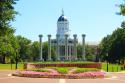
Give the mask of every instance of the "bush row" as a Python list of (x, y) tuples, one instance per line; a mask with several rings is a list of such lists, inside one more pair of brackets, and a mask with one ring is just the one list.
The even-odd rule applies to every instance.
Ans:
[(76, 64), (78, 63), (74, 64), (76, 63), (70, 64), (36, 64), (26, 63), (28, 64), (24, 64), (24, 69), (29, 69), (38, 68), (51, 67), (73, 67), (86, 68), (94, 68), (101, 69), (102, 65), (101, 63), (88, 63), (84, 64), (80, 63), (82, 64)]

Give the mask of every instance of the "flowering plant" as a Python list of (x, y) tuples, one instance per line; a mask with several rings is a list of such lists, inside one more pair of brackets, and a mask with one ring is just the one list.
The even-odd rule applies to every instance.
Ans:
[(37, 77), (42, 78), (64, 78), (77, 79), (90, 78), (104, 78), (105, 74), (104, 72), (89, 72), (77, 73), (73, 74), (75, 73), (65, 74), (61, 74), (56, 71), (57, 70), (49, 69), (51, 72), (44, 72), (30, 71), (19, 71), (12, 75), (16, 76), (27, 77), (34, 77), (35, 79), (35, 77), (39, 78)]

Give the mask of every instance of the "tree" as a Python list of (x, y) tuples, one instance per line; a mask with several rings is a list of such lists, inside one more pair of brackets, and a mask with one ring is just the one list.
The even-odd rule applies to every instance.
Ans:
[(125, 16), (125, 3), (119, 5), (120, 11), (118, 14), (119, 15), (121, 15)]
[(82, 45), (79, 43), (77, 46), (77, 55), (78, 59), (82, 59)]
[(19, 44), (19, 50), (18, 48), (20, 56), (20, 60), (24, 61), (30, 59), (31, 49), (30, 51), (31, 40), (28, 39), (24, 37), (20, 36), (16, 36), (18, 44)]
[(125, 24), (124, 26), (125, 23), (122, 23), (121, 27), (122, 26), (121, 28), (118, 28), (114, 31), (113, 32), (110, 36), (109, 34), (108, 36), (103, 38), (100, 44), (101, 51), (101, 55), (104, 56), (102, 57), (106, 59), (106, 54), (107, 52), (109, 56), (108, 57), (109, 62), (114, 63), (115, 63), (125, 58), (125, 26), (124, 28)]
[[(114, 61), (118, 62), (117, 61), (122, 59), (125, 58), (125, 28), (121, 27), (123, 28), (119, 28), (113, 32), (112, 37), (111, 36), (112, 42), (111, 47), (109, 53), (110, 57), (109, 55), (110, 58), (111, 56), (110, 61), (114, 62)], [(111, 58), (112, 58), (112, 59), (111, 60)]]
[(14, 30), (10, 24), (11, 21), (14, 21), (15, 15), (18, 13), (14, 10), (14, 6), (12, 5), (16, 4), (16, 1), (18, 0), (0, 0), (0, 37), (2, 35), (3, 36), (7, 35), (9, 33), (14, 33)]
[(95, 53), (97, 51), (96, 47), (97, 49), (97, 45), (86, 45), (86, 57), (87, 61), (94, 61), (96, 56), (98, 55)]
[(39, 54), (40, 48), (39, 47), (40, 45), (38, 41), (36, 41), (32, 43), (30, 49), (31, 47), (31, 57), (32, 61), (35, 61), (39, 59), (40, 58)]
[[(86, 57), (87, 60), (89, 61), (93, 61), (95, 57), (95, 45), (85, 45)], [(82, 50), (83, 48), (81, 44), (79, 43), (77, 46), (77, 53), (78, 59), (82, 59)]]
[(1, 62), (4, 63), (9, 62), (11, 61), (5, 61), (7, 57), (8, 58), (10, 59), (8, 60), (13, 60), (14, 63), (14, 60), (17, 47), (18, 49), (19, 47), (19, 46), (15, 37), (12, 33), (11, 35), (2, 37), (1, 35), (0, 38), (0, 47), (1, 45), (0, 49), (0, 53), (2, 60)]
[(101, 60), (103, 61), (107, 60), (107, 55), (109, 52), (109, 51), (111, 44), (111, 35), (107, 35), (107, 36), (103, 38), (99, 45), (100, 51), (101, 49), (100, 54)]
[(15, 51), (12, 44), (13, 41), (9, 41), (13, 39), (10, 38), (15, 35), (12, 34), (15, 32), (15, 28), (14, 30), (13, 28), (10, 24), (10, 22), (14, 21), (15, 17), (15, 15), (18, 13), (14, 10), (14, 6), (12, 5), (16, 4), (16, 1), (18, 0), (0, 0), (0, 47), (1, 45), (0, 50), (0, 55), (2, 59), (2, 63), (6, 63), (5, 59), (6, 57), (10, 57), (10, 55), (13, 55), (14, 51)]
[[(44, 42), (43, 45), (43, 58), (46, 62), (48, 59), (48, 42)], [(56, 59), (56, 51), (54, 47), (52, 45), (51, 48), (51, 57), (54, 62)]]

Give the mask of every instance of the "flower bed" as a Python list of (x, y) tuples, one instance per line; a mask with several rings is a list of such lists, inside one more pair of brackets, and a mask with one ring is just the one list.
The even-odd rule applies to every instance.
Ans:
[(70, 74), (61, 74), (55, 71), (51, 72), (43, 72), (29, 71), (19, 71), (11, 75), (15, 76), (24, 77), (38, 78), (61, 78), (74, 79), (80, 79), (93, 78), (91, 79), (96, 78), (104, 78), (105, 74), (104, 72), (86, 72), (82, 73)]
[[(24, 67), (24, 68), (28, 70), (29, 71), (19, 71), (13, 74), (15, 76), (25, 77), (40, 78), (61, 78), (74, 79), (78, 79), (93, 78), (103, 78), (105, 77), (105, 73), (103, 72), (97, 71), (101, 69), (101, 63), (79, 63), (81, 64), (76, 63), (72, 63), (68, 64), (68, 63), (50, 64), (35, 64), (27, 63), (29, 64), (25, 64)], [(32, 69), (42, 69), (44, 70), (35, 70), (35, 71)], [(47, 69), (47, 71), (45, 70), (44, 69)], [(49, 66), (49, 70), (48, 68)], [(78, 71), (77, 69), (78, 67)]]

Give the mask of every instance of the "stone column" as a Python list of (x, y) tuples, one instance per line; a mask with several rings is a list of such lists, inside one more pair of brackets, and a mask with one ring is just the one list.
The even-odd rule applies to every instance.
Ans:
[(43, 35), (41, 34), (40, 33), (39, 37), (40, 49), (40, 53), (39, 51), (40, 57), (40, 61), (43, 61), (42, 50), (42, 39)]
[(57, 33), (56, 38), (56, 57), (58, 61), (60, 60), (60, 56), (59, 49), (59, 35)]
[(51, 35), (48, 35), (48, 60), (51, 61)]
[(68, 59), (68, 34), (66, 34), (65, 37), (65, 57), (67, 61)]
[(82, 35), (82, 59), (85, 61), (86, 60), (85, 55), (86, 57), (85, 53), (86, 55), (85, 50), (85, 36), (87, 35), (83, 34)]
[(75, 60), (77, 60), (77, 35), (75, 34), (73, 35), (74, 39), (74, 50)]
[(71, 57), (71, 45), (69, 45), (69, 60), (71, 61), (72, 60)]

